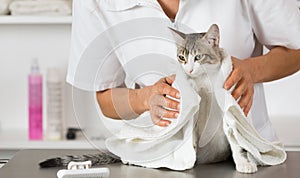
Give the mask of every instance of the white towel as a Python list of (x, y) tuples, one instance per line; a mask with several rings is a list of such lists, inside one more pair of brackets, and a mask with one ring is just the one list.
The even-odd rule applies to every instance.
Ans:
[[(187, 81), (186, 76), (183, 71), (177, 68), (176, 72), (175, 88), (178, 88), (181, 93), (181, 107), (179, 119), (173, 121), (169, 127), (165, 128), (161, 128), (157, 126), (149, 127), (136, 127), (140, 124), (127, 124), (117, 135), (106, 140), (106, 145), (109, 151), (119, 156), (125, 164), (126, 163), (151, 168), (157, 168), (164, 167), (176, 170), (183, 170), (193, 168), (196, 158), (196, 154), (193, 147), (192, 136), (194, 114), (199, 110), (200, 98)], [(221, 110), (219, 115), (223, 116), (223, 128), (229, 142), (235, 141), (252, 155), (253, 159), (260, 165), (276, 165), (285, 161), (286, 155), (282, 144), (278, 143), (272, 143), (260, 137), (252, 125), (247, 120), (239, 106), (228, 90), (223, 89), (223, 83), (230, 73), (232, 69), (231, 59), (229, 55), (223, 62), (218, 73), (216, 73), (207, 67), (207, 72), (213, 85), (215, 96), (218, 104)], [(150, 115), (141, 117), (141, 123)], [(208, 139), (203, 139), (207, 141)]]
[(107, 149), (116, 155), (120, 156), (123, 162), (135, 165), (151, 168), (157, 168), (164, 167), (176, 170), (183, 170), (192, 168), (196, 160), (196, 156), (192, 141), (192, 137), (193, 119), (194, 115), (198, 110), (200, 98), (190, 86), (186, 78), (185, 74), (179, 65), (176, 67), (169, 67), (177, 73), (174, 87), (179, 89), (181, 93), (181, 111), (178, 119), (172, 121), (171, 125), (166, 128), (155, 126), (151, 126), (147, 127), (143, 122), (152, 123), (149, 114), (147, 113), (140, 117), (135, 121), (128, 121), (119, 133), (113, 137), (107, 139), (106, 142)]
[(72, 1), (70, 0), (28, 0), (22, 1), (18, 0), (14, 0), (10, 5), (9, 8), (11, 12), (11, 15), (60, 15), (62, 16), (66, 15), (70, 15), (72, 12)]
[(0, 0), (0, 15), (5, 15), (9, 13), (9, 5), (12, 0)]

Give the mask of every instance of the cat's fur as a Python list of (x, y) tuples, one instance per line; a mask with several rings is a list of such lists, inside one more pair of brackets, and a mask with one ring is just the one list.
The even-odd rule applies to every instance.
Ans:
[[(207, 33), (199, 33), (187, 34), (171, 29), (174, 33), (177, 44), (177, 57), (187, 75), (187, 77), (191, 85), (201, 97), (200, 108), (195, 119), (194, 136), (194, 145), (197, 155), (197, 164), (204, 163), (212, 163), (226, 160), (230, 156), (231, 150), (236, 167), (239, 172), (250, 173), (257, 171), (257, 167), (253, 160), (249, 158), (248, 153), (235, 143), (231, 143), (229, 144), (223, 130), (222, 123), (222, 117), (213, 113), (218, 113), (212, 110), (217, 104), (212, 88), (207, 86), (211, 86), (208, 75), (204, 70), (203, 65), (207, 65), (214, 66), (210, 69), (217, 71), (221, 65), (222, 61), (227, 55), (223, 49), (219, 47), (219, 29), (217, 25), (212, 25)], [(71, 161), (81, 161), (92, 160), (92, 165), (98, 165), (119, 162), (120, 159), (104, 153), (94, 155), (70, 156), (53, 158), (40, 163), (40, 167), (49, 167), (66, 166)], [(218, 124), (216, 124), (215, 132), (202, 142), (200, 141), (206, 132), (204, 131), (208, 121), (212, 117), (217, 117)], [(222, 87), (224, 83), (221, 83), (214, 86)]]
[[(196, 92), (200, 95), (201, 98), (199, 111), (194, 119), (193, 139), (197, 157), (197, 164), (204, 163), (212, 163), (225, 160), (229, 157), (231, 152), (238, 171), (245, 173), (257, 172), (257, 167), (255, 163), (248, 155), (248, 153), (235, 143), (228, 143), (226, 136), (223, 129), (222, 116), (215, 114), (222, 112), (218, 105), (213, 91), (213, 87), (223, 87), (224, 81), (221, 83), (211, 83), (209, 75), (213, 75), (214, 71), (218, 72), (223, 61), (227, 56), (226, 52), (221, 48), (219, 46), (220, 35), (218, 25), (213, 24), (206, 33), (197, 33), (187, 34), (171, 29), (176, 40), (177, 46), (177, 58), (181, 65), (187, 75), (187, 79)], [(206, 127), (211, 118), (215, 123), (215, 127)], [(215, 129), (212, 131), (208, 131), (204, 129)], [(211, 72), (206, 72), (208, 67)], [(204, 135), (208, 133), (214, 133), (210, 135)], [(205, 138), (207, 139), (202, 139), (201, 137)]]
[(90, 160), (92, 162), (92, 166), (107, 164), (116, 163), (116, 162), (120, 162), (120, 159), (110, 154), (102, 152), (103, 153), (95, 154), (82, 155), (80, 156), (70, 155), (61, 157), (51, 158), (46, 160), (39, 163), (39, 165), (41, 168), (60, 167), (65, 167), (67, 166), (69, 162), (73, 161), (77, 162), (81, 162)]

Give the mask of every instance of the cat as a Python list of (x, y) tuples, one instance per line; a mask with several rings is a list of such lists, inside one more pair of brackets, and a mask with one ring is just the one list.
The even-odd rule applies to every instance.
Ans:
[[(236, 170), (245, 173), (252, 173), (257, 171), (257, 167), (254, 161), (250, 159), (246, 151), (242, 149), (239, 145), (232, 143), (229, 144), (222, 128), (222, 116), (216, 115), (214, 110), (212, 113), (212, 108), (216, 109), (217, 105), (212, 88), (208, 87), (210, 82), (208, 76), (203, 67), (206, 65), (213, 71), (217, 71), (219, 68), (222, 62), (227, 56), (226, 52), (221, 48), (219, 46), (220, 35), (218, 25), (213, 24), (206, 33), (199, 33), (185, 34), (176, 30), (171, 29), (177, 45), (177, 58), (187, 76), (187, 79), (191, 85), (200, 96), (201, 98), (199, 111), (195, 120), (193, 133), (194, 147), (197, 157), (196, 164), (212, 163), (226, 160), (232, 153), (233, 159), (236, 165)], [(84, 161), (91, 160), (93, 166), (97, 165), (121, 162), (119, 158), (110, 154), (102, 153), (93, 155), (71, 156), (59, 157), (46, 160), (39, 164), (41, 168), (64, 166), (67, 166), (70, 161)], [(205, 132), (205, 127), (208, 123), (208, 118), (215, 118), (212, 123), (216, 125), (215, 130), (208, 138), (201, 141)], [(223, 84), (219, 84), (220, 88)]]
[[(210, 79), (210, 75), (212, 75), (219, 70), (223, 60), (228, 59), (228, 56), (224, 49), (219, 47), (220, 34), (218, 25), (213, 24), (206, 33), (196, 33), (186, 34), (170, 28), (173, 33), (177, 46), (177, 59), (187, 76), (187, 79), (194, 90), (198, 93), (201, 98), (199, 110), (194, 120), (193, 141), (197, 159), (195, 164), (212, 163), (223, 161), (232, 156), (236, 166), (236, 170), (243, 173), (252, 173), (257, 171), (257, 166), (250, 154), (235, 143), (229, 143), (223, 130), (222, 115), (216, 114), (221, 112), (213, 92), (213, 87), (222, 87), (226, 79), (225, 77), (223, 83), (211, 83)], [(213, 131), (209, 130), (208, 124)], [(213, 121), (209, 121), (210, 118)]]

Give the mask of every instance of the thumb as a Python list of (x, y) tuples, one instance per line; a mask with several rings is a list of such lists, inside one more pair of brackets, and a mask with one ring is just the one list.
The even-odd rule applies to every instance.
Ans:
[(167, 84), (172, 85), (175, 80), (176, 76), (174, 73), (173, 75), (171, 75), (167, 77), (166, 76), (166, 80)]

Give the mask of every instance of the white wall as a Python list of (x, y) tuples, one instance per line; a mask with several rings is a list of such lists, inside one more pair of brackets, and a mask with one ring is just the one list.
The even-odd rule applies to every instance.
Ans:
[(27, 110), (27, 75), (28, 75), (32, 58), (37, 57), (39, 60), (41, 71), (44, 76), (44, 82), (46, 77), (46, 71), (48, 67), (59, 67), (63, 73), (66, 71), (67, 62), (69, 53), (71, 24), (57, 25), (1, 25), (0, 27), (0, 92), (0, 123), (2, 128), (27, 128), (28, 123)]
[(265, 89), (267, 101), (268, 108), (270, 116), (270, 117), (283, 116), (296, 118), (297, 117), (298, 117), (300, 121), (300, 72), (297, 72), (297, 73), (283, 79), (267, 83), (265, 83)]
[[(27, 110), (27, 77), (32, 57), (38, 57), (43, 74), (45, 75), (47, 67), (58, 66), (65, 72), (68, 59), (70, 42), (70, 35), (71, 25), (67, 24), (59, 25), (2, 25), (0, 27), (0, 115), (0, 128), (8, 129), (13, 128), (27, 128), (28, 123)], [(269, 113), (276, 129), (278, 130), (279, 136), (287, 142), (292, 144), (296, 144), (300, 145), (300, 139), (295, 135), (300, 135), (300, 129), (297, 128), (300, 124), (300, 73), (285, 79), (276, 82), (266, 83), (265, 88)], [(65, 118), (70, 126), (74, 123), (74, 116), (72, 111), (71, 94), (71, 87), (65, 86), (66, 99), (64, 104)]]

